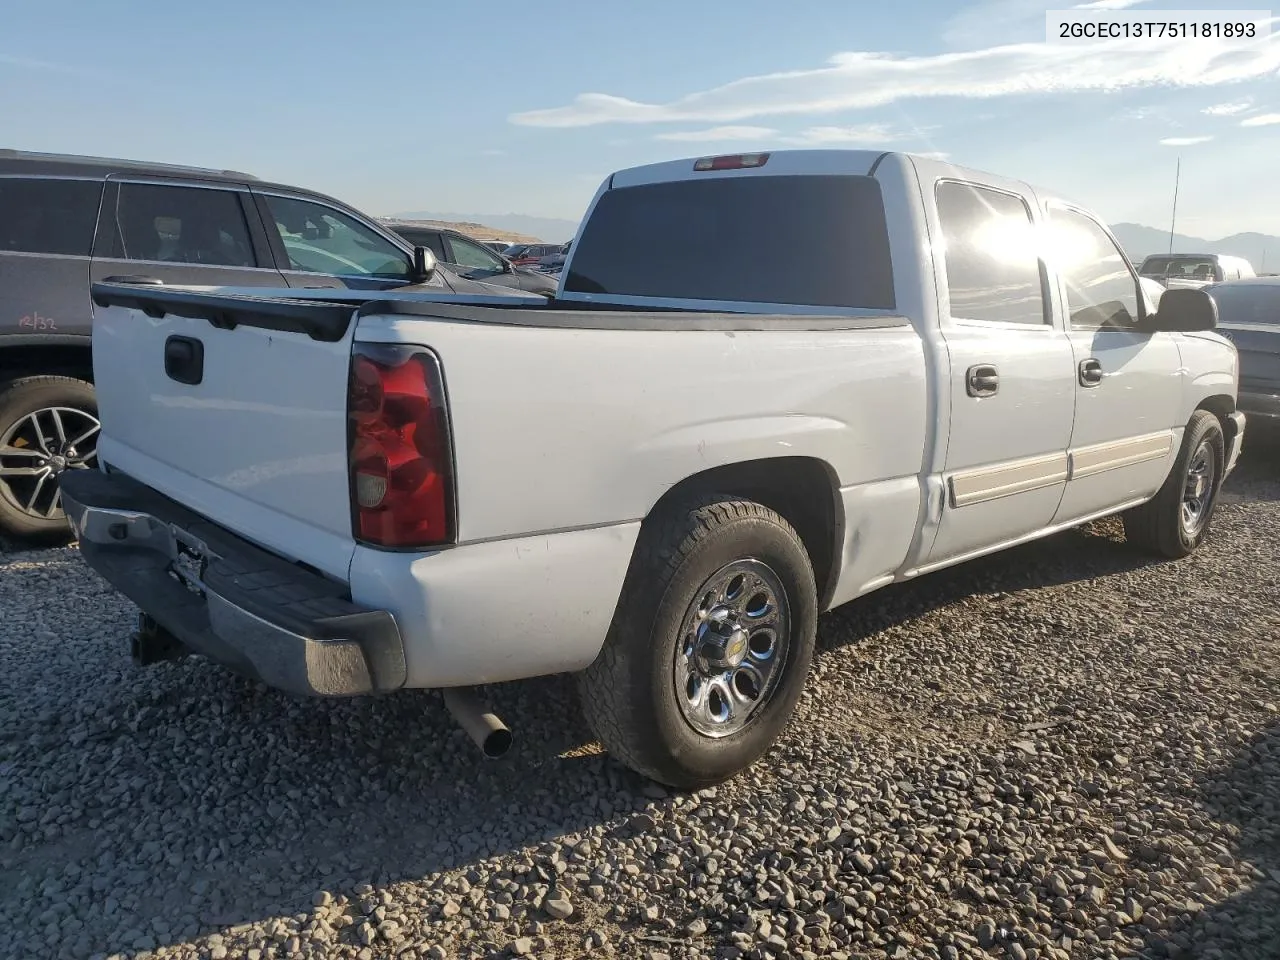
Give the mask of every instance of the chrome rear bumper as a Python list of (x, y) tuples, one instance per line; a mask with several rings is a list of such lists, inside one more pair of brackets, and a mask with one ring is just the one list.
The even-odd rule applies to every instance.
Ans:
[(295, 693), (324, 696), (349, 696), (397, 689), (404, 684), (406, 670), (400, 631), (390, 612), (363, 607), (349, 600), (345, 586), (264, 550), (197, 515), (127, 476), (78, 470), (60, 478), (64, 507), (87, 563), (188, 648), (278, 688)]

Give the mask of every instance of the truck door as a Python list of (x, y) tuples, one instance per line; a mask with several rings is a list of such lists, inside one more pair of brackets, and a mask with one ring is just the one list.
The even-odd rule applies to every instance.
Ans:
[(933, 545), (924, 562), (925, 568), (985, 552), (1047, 527), (1055, 516), (1067, 479), (1067, 453), (1074, 413), (1074, 365), (1070, 341), (1054, 319), (1045, 270), (1039, 258), (1032, 207), (1013, 184), (1008, 189), (942, 178), (934, 181), (932, 203), (926, 198), (934, 238), (941, 332), (949, 358), (949, 418), (944, 469), (944, 499)]
[(1123, 253), (1100, 223), (1082, 211), (1053, 202), (1048, 207), (1049, 266), (1061, 289), (1075, 365), (1076, 414), (1070, 445), (1070, 478), (1054, 522), (1068, 522), (1148, 497), (1160, 488), (1172, 465), (1180, 437), (1174, 433), (1182, 396), (1181, 356), (1173, 334), (1140, 332), (1137, 328), (1143, 312), (1139, 282)]

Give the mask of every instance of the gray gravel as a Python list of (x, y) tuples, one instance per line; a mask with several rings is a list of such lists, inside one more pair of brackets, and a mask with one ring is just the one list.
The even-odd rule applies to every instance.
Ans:
[(823, 618), (816, 672), (793, 728), (769, 761), (731, 784), (690, 796), (669, 796), (602, 757), (578, 721), (569, 682), (559, 677), (490, 691), (519, 739), (508, 759), (486, 763), (451, 722), (434, 692), (346, 702), (294, 701), (195, 658), (136, 671), (126, 656), (133, 611), (80, 562), (73, 548), (0, 554), (0, 957), (442, 958), (490, 956), (1023, 958), (1280, 956), (1280, 615), (1276, 607), (1280, 520), (1280, 442), (1253, 442), (1221, 503), (1211, 544), (1187, 562), (1152, 564), (1126, 547), (1111, 521), (874, 595)]

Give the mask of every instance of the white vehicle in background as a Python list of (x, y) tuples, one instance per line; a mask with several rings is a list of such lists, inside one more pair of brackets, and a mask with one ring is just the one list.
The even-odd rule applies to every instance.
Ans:
[(1238, 257), (1215, 254), (1168, 254), (1148, 256), (1139, 267), (1139, 275), (1154, 280), (1167, 288), (1203, 288), (1215, 283), (1231, 280), (1251, 278), (1257, 275), (1248, 260)]
[[(879, 588), (1118, 512), (1133, 544), (1165, 557), (1184, 557), (1205, 541), (1220, 485), (1238, 457), (1245, 421), (1236, 408), (1236, 351), (1216, 333), (1213, 301), (1200, 290), (1168, 290), (1152, 316), (1131, 267), (1100, 220), (1076, 205), (1025, 184), (902, 153), (793, 151), (672, 161), (615, 172), (600, 188), (565, 264), (556, 300), (536, 305), (412, 294), (96, 284), (94, 361), (103, 431), (99, 471), (68, 475), (63, 496), (86, 561), (143, 609), (139, 659), (196, 651), (288, 691), (335, 696), (434, 687), (489, 754), (502, 752), (510, 734), (467, 693), (469, 686), (576, 671), (585, 713), (607, 750), (639, 772), (682, 789), (723, 781), (761, 757), (788, 723), (810, 668), (818, 613)], [(776, 252), (765, 270), (743, 268), (742, 239), (767, 237)]]

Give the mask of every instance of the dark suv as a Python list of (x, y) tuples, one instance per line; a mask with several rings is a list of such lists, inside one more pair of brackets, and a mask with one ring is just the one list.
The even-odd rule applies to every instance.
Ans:
[(94, 467), (98, 425), (92, 382), (90, 282), (114, 278), (179, 284), (380, 289), (416, 284), (442, 292), (518, 295), (516, 291), (468, 280), (445, 268), (432, 271), (409, 243), (350, 207), (321, 194), (262, 181), (241, 173), (123, 161), (0, 150), (0, 534), (27, 539), (63, 539), (69, 532), (60, 504), (58, 477), (63, 470)]
[(558, 281), (532, 269), (515, 266), (504, 257), (487, 248), (484, 244), (455, 230), (404, 223), (393, 223), (389, 226), (409, 243), (430, 249), (439, 261), (448, 264), (469, 279), (510, 287), (526, 292), (554, 296), (558, 287)]

